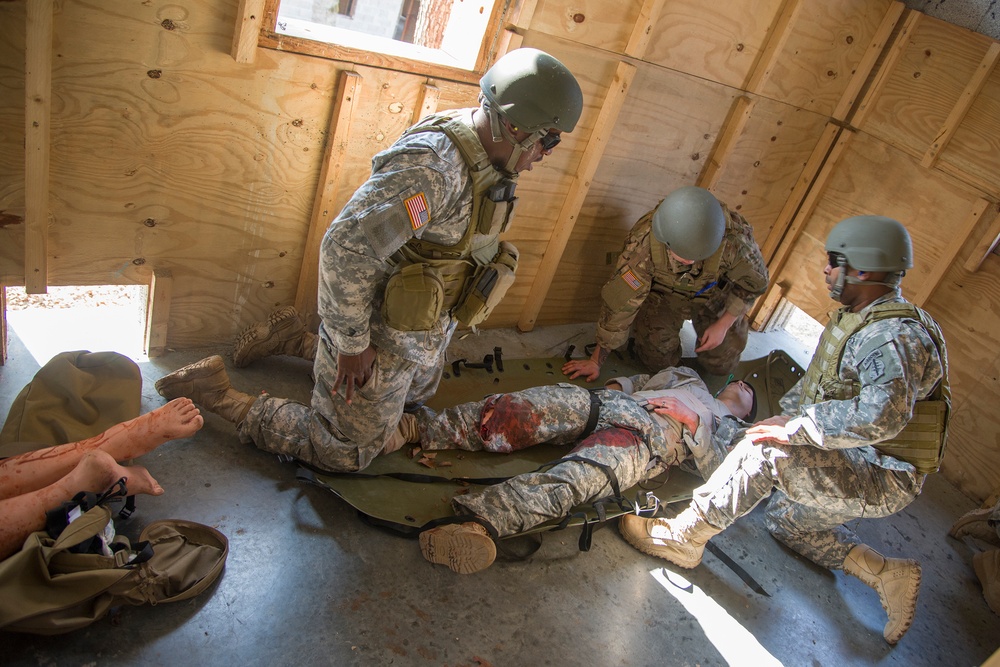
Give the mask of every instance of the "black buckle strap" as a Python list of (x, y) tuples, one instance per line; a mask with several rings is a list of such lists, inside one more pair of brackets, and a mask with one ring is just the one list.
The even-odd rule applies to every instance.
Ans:
[(590, 408), (587, 422), (582, 433), (578, 438), (581, 440), (593, 433), (596, 428), (599, 419), (602, 402), (597, 392), (603, 389), (590, 389)]

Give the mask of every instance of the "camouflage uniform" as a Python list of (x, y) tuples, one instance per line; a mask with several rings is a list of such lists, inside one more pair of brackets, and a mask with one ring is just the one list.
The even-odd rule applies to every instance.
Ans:
[[(724, 529), (773, 493), (765, 516), (770, 532), (785, 544), (824, 567), (840, 570), (847, 555), (862, 540), (842, 523), (856, 518), (889, 516), (905, 507), (920, 493), (925, 476), (917, 473), (912, 464), (879, 453), (873, 445), (893, 438), (909, 421), (915, 401), (927, 398), (944, 376), (940, 353), (924, 326), (910, 318), (891, 318), (870, 323), (848, 339), (838, 372), (842, 381), (861, 383), (857, 399), (833, 400), (802, 405), (802, 380), (781, 400), (783, 414), (793, 417), (786, 426), (789, 445), (742, 439), (705, 484), (696, 489), (693, 502), (711, 525)], [(897, 291), (881, 298), (869, 305), (904, 301)], [(720, 427), (718, 437), (727, 437), (734, 430)]]
[[(726, 453), (711, 437), (718, 420), (731, 414), (724, 404), (714, 398), (694, 371), (684, 368), (669, 368), (652, 377), (645, 375), (616, 379), (624, 390), (598, 390), (600, 404), (596, 426), (592, 433), (580, 440), (591, 412), (591, 392), (571, 384), (550, 385), (508, 394), (497, 394), (433, 414), (426, 410), (417, 414), (423, 449), (457, 448), (507, 453), (542, 443), (577, 444), (569, 454), (611, 467), (622, 491), (665, 470), (669, 465), (683, 464), (707, 472), (717, 467)], [(574, 460), (563, 460), (545, 471), (523, 474), (477, 492), (455, 497), (452, 502), (457, 514), (473, 514), (491, 523), (501, 537), (519, 533), (547, 520), (566, 516), (574, 506), (613, 494), (607, 475), (596, 465)], [(699, 426), (694, 435), (681, 427), (675, 420), (646, 411), (646, 400), (664, 395), (676, 398), (699, 414)]]
[(693, 298), (674, 289), (699, 279), (707, 262), (700, 261), (688, 266), (669, 259), (671, 280), (663, 283), (664, 274), (656, 277), (650, 244), (659, 243), (651, 234), (652, 211), (643, 216), (629, 233), (614, 274), (602, 291), (603, 303), (597, 326), (597, 342), (604, 350), (616, 349), (627, 341), (630, 326), (635, 322), (633, 333), (639, 358), (648, 368), (663, 368), (676, 365), (681, 357), (680, 331), (685, 320), (691, 320), (699, 338), (705, 330), (727, 311), (737, 318), (721, 344), (715, 349), (699, 353), (699, 362), (707, 372), (723, 375), (734, 370), (746, 345), (749, 323), (746, 314), (756, 298), (765, 291), (769, 276), (751, 227), (742, 216), (723, 205), (723, 210), (728, 220), (717, 279)]
[[(443, 368), (444, 354), (457, 324), (450, 312), (441, 313), (436, 324), (427, 331), (397, 331), (383, 323), (381, 309), (386, 282), (394, 266), (387, 260), (413, 236), (442, 245), (458, 244), (469, 227), (472, 204), (472, 186), (467, 167), (456, 145), (442, 132), (427, 132), (406, 136), (373, 158), (372, 175), (356, 192), (325, 233), (320, 250), (318, 309), (321, 319), (318, 350), (314, 364), (315, 383), (310, 406), (264, 395), (256, 400), (239, 428), (241, 438), (269, 451), (285, 454), (326, 470), (353, 471), (365, 468), (382, 450), (397, 425), (404, 409), (413, 410), (435, 393)], [(372, 343), (377, 348), (372, 377), (354, 393), (351, 406), (345, 403), (343, 388), (331, 396), (339, 354), (358, 355)], [(411, 208), (414, 198), (427, 204), (423, 219)]]

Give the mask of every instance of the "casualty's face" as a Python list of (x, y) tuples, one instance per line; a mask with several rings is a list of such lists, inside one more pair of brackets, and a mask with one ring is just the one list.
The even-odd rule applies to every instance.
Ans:
[(746, 383), (742, 381), (737, 381), (726, 386), (718, 396), (719, 400), (724, 401), (730, 408), (734, 415), (741, 419), (747, 417), (750, 413), (752, 409), (754, 397), (753, 389)]

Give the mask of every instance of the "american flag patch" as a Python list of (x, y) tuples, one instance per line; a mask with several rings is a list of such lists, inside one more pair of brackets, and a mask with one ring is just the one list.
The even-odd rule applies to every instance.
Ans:
[(415, 232), (429, 222), (429, 215), (425, 198), (422, 192), (407, 199), (403, 202), (410, 220), (412, 228)]
[(631, 269), (630, 269), (621, 275), (622, 278), (628, 285), (633, 291), (637, 290), (643, 285), (642, 281), (637, 278), (634, 274)]

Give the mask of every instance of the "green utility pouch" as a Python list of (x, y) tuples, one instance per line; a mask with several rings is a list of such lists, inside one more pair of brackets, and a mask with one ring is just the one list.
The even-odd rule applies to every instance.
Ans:
[(437, 272), (430, 264), (422, 263), (402, 264), (390, 277), (386, 285), (382, 310), (383, 321), (389, 326), (400, 331), (424, 331), (433, 327), (441, 313), (445, 302), (445, 286)]
[(915, 402), (912, 418), (900, 433), (890, 441), (880, 443), (874, 447), (881, 453), (913, 464), (919, 474), (929, 474), (937, 472), (943, 459), (946, 442), (946, 432), (945, 428), (949, 408), (947, 402), (940, 400), (927, 400)]
[(508, 227), (514, 215), (517, 199), (514, 195), (516, 183), (510, 180), (504, 180), (488, 189), (481, 199), (476, 216), (478, 233), (493, 236), (503, 233)]
[(455, 318), (467, 326), (475, 326), (485, 321), (493, 310), (500, 302), (514, 281), (518, 260), (517, 249), (509, 242), (501, 242), (498, 253), (492, 262), (478, 268), (469, 282), (465, 293), (454, 311)]

